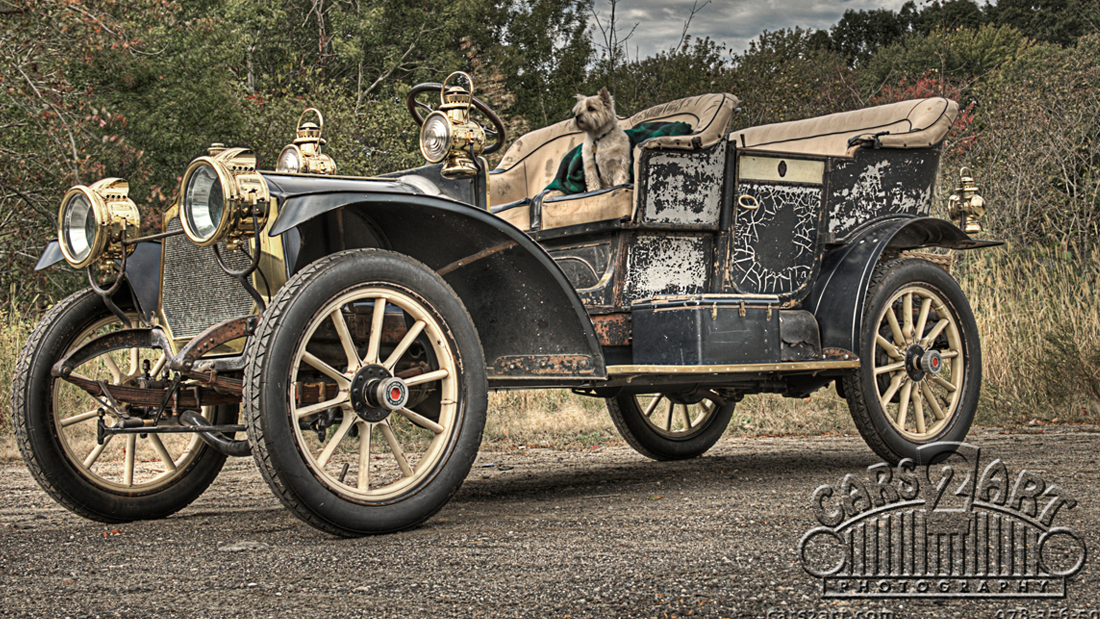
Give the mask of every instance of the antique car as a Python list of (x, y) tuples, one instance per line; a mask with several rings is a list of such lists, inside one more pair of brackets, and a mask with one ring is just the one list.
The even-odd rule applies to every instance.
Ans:
[(584, 135), (568, 120), (528, 133), (511, 144), (494, 170), (484, 157), (505, 145), (504, 126), (463, 75), (411, 89), (407, 107), (420, 128), (425, 166), (372, 178), (343, 177), (323, 148), (321, 112), (308, 109), (273, 172), (258, 171), (251, 151), (216, 144), (185, 168), (176, 202), (163, 214), (163, 232), (139, 238), (140, 218), (121, 178), (72, 188), (61, 201), (57, 240), (48, 244), (37, 269), (63, 261), (87, 271), (90, 286), (53, 305), (25, 344), (13, 383), (15, 430), (28, 467), (46, 492), (76, 514), (106, 522), (165, 517), (189, 504), (212, 482), (228, 456), (252, 456), (271, 489), (294, 514), (322, 531), (348, 536), (397, 531), (421, 523), (443, 507), (469, 473), (481, 440), (489, 390), (561, 388), (605, 400), (615, 425), (633, 449), (662, 461), (700, 456), (719, 439), (743, 395), (770, 391), (799, 399), (832, 384), (845, 399), (867, 444), (890, 463), (917, 457), (920, 446), (962, 440), (972, 423), (981, 383), (980, 344), (971, 308), (949, 271), (949, 256), (922, 248), (964, 250), (997, 244), (972, 238), (984, 206), (969, 176), (950, 203), (961, 225), (930, 216), (942, 144), (959, 108), (953, 100), (930, 98), (729, 133), (738, 98), (718, 93), (680, 99), (619, 120), (624, 129), (665, 122), (687, 122), (690, 133), (652, 137), (633, 146), (633, 183), (577, 195), (545, 190)]

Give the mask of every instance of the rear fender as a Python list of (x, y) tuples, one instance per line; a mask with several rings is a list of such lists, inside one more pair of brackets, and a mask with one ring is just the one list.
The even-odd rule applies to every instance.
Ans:
[(851, 242), (828, 251), (824, 256), (820, 274), (803, 307), (814, 314), (820, 324), (822, 348), (840, 349), (851, 352), (860, 351), (863, 308), (873, 270), (887, 250), (903, 251), (927, 247), (940, 247), (958, 250), (963, 250), (1002, 245), (1001, 241), (974, 240), (951, 222), (931, 217), (905, 217), (880, 222), (854, 237)]
[(272, 236), (296, 229), (300, 244), (295, 270), (321, 257), (340, 250), (363, 247), (391, 249), (420, 261), (441, 275), (463, 301), (480, 335), (491, 386), (579, 384), (606, 377), (605, 364), (595, 331), (580, 298), (551, 257), (527, 235), (495, 215), (465, 204), (428, 195), (343, 193), (293, 196), (271, 228)]

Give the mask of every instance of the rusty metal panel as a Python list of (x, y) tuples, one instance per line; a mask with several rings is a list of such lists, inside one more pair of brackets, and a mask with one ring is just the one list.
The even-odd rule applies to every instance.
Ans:
[(627, 249), (622, 296), (623, 305), (628, 306), (638, 301), (660, 295), (700, 294), (706, 291), (708, 264), (710, 264), (711, 242), (710, 237), (666, 234), (643, 235), (639, 234), (632, 239)]
[(720, 143), (708, 151), (696, 152), (679, 152), (643, 151), (640, 169), (639, 196), (639, 223), (647, 225), (717, 229), (721, 203), (727, 151), (724, 144)]
[(598, 340), (602, 346), (626, 346), (630, 344), (632, 337), (632, 322), (630, 313), (617, 313), (592, 316), (592, 321), (596, 331)]
[(505, 377), (569, 376), (582, 376), (595, 374), (595, 365), (591, 356), (585, 355), (512, 355), (498, 357), (493, 364), (494, 375)]
[(933, 197), (940, 156), (939, 150), (870, 150), (860, 149), (852, 159), (838, 158), (832, 160), (833, 167), (829, 177), (829, 191), (827, 197), (827, 231), (833, 241), (843, 241), (856, 229), (875, 219), (899, 214), (928, 215)]
[(818, 236), (822, 209), (822, 189), (818, 187), (741, 182), (737, 191), (740, 196), (751, 196), (758, 206), (753, 210), (735, 205), (735, 237), (732, 262), (732, 277), (739, 291), (756, 294), (798, 295), (811, 279), (816, 269), (819, 258)]

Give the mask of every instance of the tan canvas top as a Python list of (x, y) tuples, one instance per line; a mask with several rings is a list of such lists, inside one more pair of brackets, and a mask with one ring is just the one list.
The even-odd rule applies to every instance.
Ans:
[[(502, 204), (537, 195), (552, 181), (565, 154), (583, 141), (583, 132), (577, 129), (571, 118), (528, 133), (516, 140), (506, 152), (490, 179), (490, 204)], [(643, 122), (685, 122), (693, 126), (693, 133), (682, 136), (665, 136), (651, 139), (644, 144), (644, 148), (681, 149), (697, 149), (711, 146), (723, 138), (738, 100), (732, 94), (712, 93), (677, 100), (644, 110), (627, 118), (619, 118), (621, 128), (630, 129)]]
[(839, 113), (802, 120), (754, 127), (732, 133), (730, 137), (737, 145), (752, 149), (791, 153), (843, 156), (850, 154), (849, 140), (857, 135), (872, 138), (877, 135), (881, 146), (887, 148), (926, 148), (941, 143), (958, 115), (958, 102), (940, 97), (907, 101), (848, 112)]

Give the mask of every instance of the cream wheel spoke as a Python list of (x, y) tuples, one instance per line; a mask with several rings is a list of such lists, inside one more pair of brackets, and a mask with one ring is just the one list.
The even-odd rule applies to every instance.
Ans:
[(898, 359), (902, 358), (901, 354), (897, 351), (897, 346), (889, 341), (881, 335), (876, 335), (876, 344), (885, 351), (887, 355), (894, 359)]
[(156, 377), (159, 374), (166, 364), (168, 359), (166, 355), (162, 352), (158, 359), (152, 367), (150, 371), (150, 376)]
[(908, 380), (902, 389), (899, 398), (899, 411), (897, 419), (897, 423), (900, 428), (904, 429), (909, 406), (910, 396), (911, 396), (913, 383)]
[(154, 449), (160, 458), (164, 463), (167, 471), (173, 471), (177, 469), (176, 464), (164, 445), (162, 441), (157, 434), (148, 434)]
[(905, 365), (905, 361), (899, 361), (894, 363), (879, 367), (874, 368), (874, 375), (878, 376), (878, 375), (895, 372), (903, 369)]
[(302, 356), (302, 361), (308, 364), (335, 381), (339, 387), (344, 388), (350, 387), (350, 382), (346, 376), (327, 363), (307, 351), (303, 351)]
[(425, 322), (421, 320), (417, 320), (402, 339), (394, 350), (382, 365), (389, 371), (392, 372), (395, 365), (405, 353), (414, 340), (416, 339), (426, 326)]
[(906, 342), (913, 341), (915, 334), (913, 327), (913, 292), (907, 292), (903, 298), (902, 310), (903, 316), (903, 333)]
[(670, 398), (668, 407), (665, 428), (666, 432), (671, 432), (672, 425), (674, 413), (674, 404)]
[(99, 411), (98, 410), (93, 410), (80, 414), (71, 416), (60, 421), (60, 425), (63, 427), (67, 427), (90, 419), (98, 417)]
[(403, 450), (398, 442), (396, 437), (392, 429), (387, 421), (382, 421), (379, 425), (381, 431), (397, 463), (405, 477), (411, 477), (413, 472), (407, 461)]
[(921, 394), (921, 390), (919, 390), (913, 394), (913, 399), (915, 419), (918, 434), (926, 434), (926, 426), (924, 416), (924, 411)]
[(939, 376), (932, 377), (933, 382), (950, 392), (954, 393), (957, 389), (956, 385), (952, 384), (946, 380)]
[(333, 407), (350, 404), (349, 398), (347, 393), (343, 392), (333, 399), (317, 403), (301, 408), (296, 408), (294, 412), (297, 419), (300, 419), (313, 414)]
[(431, 431), (435, 434), (442, 434), (445, 430), (445, 428), (439, 424), (430, 420), (415, 412), (407, 408), (402, 408), (397, 411), (398, 412), (412, 422)]
[(359, 454), (357, 488), (360, 492), (369, 490), (369, 473), (371, 452), (370, 450), (371, 436), (374, 424), (364, 422), (360, 424), (359, 437)]
[(108, 370), (112, 375), (113, 382), (118, 383), (122, 382), (123, 375), (119, 367), (109, 353), (105, 353), (102, 357), (104, 363), (107, 367)]
[(127, 487), (132, 487), (134, 475), (136, 451), (136, 444), (137, 434), (128, 434), (125, 452), (125, 461), (123, 473), (123, 484)]
[(938, 322), (929, 333), (922, 341), (922, 345), (928, 349), (935, 340), (949, 324), (949, 320), (945, 318), (938, 321)]
[(915, 331), (917, 340), (923, 339), (923, 333), (927, 325), (927, 320), (932, 301), (932, 298), (925, 297), (921, 303), (921, 307)]
[(132, 377), (139, 375), (140, 371), (140, 350), (137, 348), (130, 348), (130, 365), (129, 372), (127, 376)]
[(369, 364), (377, 364), (379, 361), (379, 354), (381, 343), (381, 339), (384, 326), (384, 319), (386, 304), (385, 298), (375, 298), (367, 353), (364, 359), (364, 363)]
[(959, 352), (955, 350), (952, 350), (941, 353), (941, 358), (946, 359), (950, 359), (958, 357)]
[(113, 435), (107, 435), (107, 436), (102, 444), (97, 444), (95, 448), (88, 455), (83, 462), (84, 469), (90, 469), (98, 459), (113, 437)]
[(903, 347), (907, 343), (905, 339), (901, 328), (898, 323), (892, 307), (887, 307), (885, 316), (890, 327), (897, 347)]
[(648, 419), (652, 419), (652, 415), (657, 408), (660, 402), (663, 397), (662, 395), (655, 395), (652, 399), (648, 404), (644, 413), (644, 417)]
[(681, 405), (684, 423), (684, 431), (692, 429), (692, 423), (690, 418), (690, 414), (688, 409), (688, 405)]
[(945, 415), (938, 402), (927, 381), (922, 381), (921, 386), (921, 391), (932, 410), (935, 417), (939, 420), (945, 419)]
[(904, 372), (900, 372), (893, 376), (886, 392), (880, 398), (880, 403), (884, 410), (886, 409), (891, 399), (897, 391), (908, 378)]
[(319, 468), (324, 468), (339, 445), (356, 421), (357, 417), (351, 414), (345, 413), (344, 417), (340, 425), (335, 432), (320, 454), (317, 459), (317, 464)]
[(405, 380), (406, 386), (410, 387), (442, 379), (448, 377), (450, 373), (447, 369), (440, 369), (415, 376)]
[(349, 372), (356, 370), (360, 367), (361, 362), (352, 337), (343, 314), (342, 308), (338, 307), (331, 312), (330, 317), (333, 323), (347, 360), (347, 367)]

